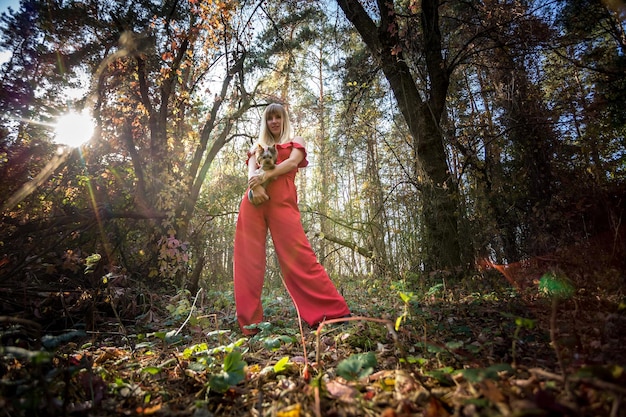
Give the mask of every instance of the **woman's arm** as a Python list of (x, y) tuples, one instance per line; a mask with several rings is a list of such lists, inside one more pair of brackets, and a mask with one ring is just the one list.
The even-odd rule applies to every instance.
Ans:
[[(251, 188), (261, 184), (270, 179), (291, 171), (297, 168), (304, 158), (305, 154), (303, 150), (294, 147), (291, 151), (289, 158), (278, 164), (277, 164), (275, 169), (267, 171), (260, 175), (249, 175), (249, 185)], [(302, 137), (296, 136), (292, 141), (299, 144), (304, 148), (304, 141)], [(256, 160), (254, 165), (256, 167)]]
[(248, 164), (248, 179), (256, 175), (256, 171), (258, 167), (257, 164), (255, 152), (251, 151), (249, 156), (247, 166)]
[(260, 204), (268, 200), (269, 198), (264, 187), (260, 186), (261, 182), (253, 186), (250, 183), (251, 178), (258, 178), (256, 173), (257, 167), (256, 157), (253, 152), (248, 161), (248, 168), (249, 188), (253, 191), (252, 203), (256, 205)]

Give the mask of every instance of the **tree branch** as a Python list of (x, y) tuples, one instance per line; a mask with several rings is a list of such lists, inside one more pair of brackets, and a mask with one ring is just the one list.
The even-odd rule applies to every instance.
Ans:
[(373, 258), (373, 250), (370, 248), (360, 246), (356, 243), (332, 235), (324, 234), (320, 232), (315, 232), (314, 236), (322, 238), (331, 242), (350, 249), (369, 259)]

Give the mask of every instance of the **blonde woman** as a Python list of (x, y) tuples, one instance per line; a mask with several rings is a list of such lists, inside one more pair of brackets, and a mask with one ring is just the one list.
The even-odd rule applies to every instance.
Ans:
[[(282, 105), (273, 102), (265, 109), (261, 123), (258, 142), (263, 146), (275, 145), (278, 153), (276, 169), (257, 174), (258, 167), (253, 149), (248, 154), (247, 166), (249, 179), (248, 184), (249, 188), (241, 201), (236, 230), (234, 248), (234, 289), (238, 322), (244, 334), (249, 335), (256, 333), (257, 329), (247, 329), (244, 327), (264, 321), (261, 297), (266, 265), (266, 239), (268, 228), (271, 234), (285, 284), (303, 320), (313, 326), (325, 319), (337, 318), (350, 315), (350, 311), (344, 299), (338, 292), (322, 265), (318, 261), (304, 232), (297, 203), (297, 194), (294, 180), (298, 169), (308, 166), (304, 141), (301, 136), (293, 136), (288, 114)], [(247, 198), (248, 190), (252, 190), (252, 199)], [(265, 188), (260, 185), (266, 183)]]

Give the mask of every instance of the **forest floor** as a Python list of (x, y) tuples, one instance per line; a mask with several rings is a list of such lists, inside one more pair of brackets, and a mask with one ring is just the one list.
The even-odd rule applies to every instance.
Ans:
[[(202, 290), (198, 295), (181, 292), (172, 298), (144, 292), (140, 297), (128, 283), (109, 283), (98, 302), (94, 292), (40, 294), (35, 316), (4, 315), (0, 322), (0, 416), (94, 416), (143, 415), (168, 416), (265, 416), (288, 417), (311, 416), (599, 416), (626, 417), (626, 305), (619, 291), (589, 291), (581, 287), (560, 297), (542, 290), (540, 276), (533, 276), (526, 286), (512, 286), (504, 277), (510, 278), (512, 273), (492, 271), (465, 278), (461, 284), (453, 285), (443, 276), (433, 276), (407, 291), (408, 283), (392, 282), (377, 288), (368, 280), (341, 286), (354, 315), (346, 322), (325, 324), (315, 330), (297, 321), (297, 312), (282, 288), (268, 289), (264, 295), (265, 319), (255, 337), (244, 337), (237, 327), (230, 290)], [(10, 295), (5, 290), (0, 296), (6, 307)], [(126, 319), (132, 311), (135, 319)]]

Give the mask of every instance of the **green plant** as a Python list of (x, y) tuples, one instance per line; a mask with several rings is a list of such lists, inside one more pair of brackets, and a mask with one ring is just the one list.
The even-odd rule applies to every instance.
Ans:
[(550, 333), (551, 342), (556, 354), (558, 363), (563, 377), (563, 381), (566, 392), (569, 392), (567, 375), (565, 369), (561, 352), (557, 343), (556, 332), (556, 319), (559, 301), (571, 298), (575, 292), (574, 287), (568, 279), (563, 275), (559, 275), (554, 272), (550, 272), (543, 275), (539, 282), (538, 289), (540, 294), (547, 297), (551, 300)]
[(231, 387), (236, 385), (245, 379), (245, 374), (244, 369), (247, 364), (243, 359), (241, 352), (237, 351), (229, 352), (224, 359), (221, 372), (213, 375), (209, 378), (208, 385), (209, 388), (218, 392), (226, 392)]
[(425, 295), (430, 298), (434, 298), (439, 294), (445, 290), (445, 286), (443, 282), (434, 285), (429, 288)]
[(512, 360), (514, 367), (516, 364), (516, 350), (517, 342), (521, 329), (525, 329), (532, 330), (535, 325), (535, 320), (520, 317), (516, 317), (515, 320), (516, 328), (513, 336), (512, 347)]
[(179, 291), (175, 296), (171, 298), (167, 306), (165, 307), (168, 312), (170, 316), (170, 320), (175, 323), (183, 321), (189, 314), (191, 310), (190, 293), (188, 290), (184, 289)]
[(447, 366), (449, 367), (445, 367), (426, 372), (425, 374), (435, 379), (440, 384), (443, 386), (454, 386), (454, 381), (452, 376), (454, 372), (454, 368)]
[(338, 375), (349, 381), (356, 381), (368, 376), (372, 373), (377, 364), (377, 360), (374, 352), (365, 352), (367, 353), (354, 354), (339, 363), (336, 369)]
[(206, 387), (210, 390), (218, 392), (225, 392), (231, 387), (242, 381), (245, 377), (244, 368), (247, 364), (243, 359), (243, 355), (240, 348), (245, 342), (246, 338), (241, 338), (236, 341), (227, 345), (223, 345), (212, 347), (205, 342), (190, 346), (183, 350), (182, 356), (188, 363), (188, 368), (196, 372), (206, 372), (210, 374)]
[(398, 331), (402, 323), (406, 320), (410, 313), (410, 303), (415, 297), (412, 292), (406, 292), (399, 291), (399, 295), (403, 302), (403, 313), (396, 319), (395, 326), (395, 330)]
[(86, 274), (93, 273), (97, 265), (101, 259), (101, 255), (97, 253), (96, 253), (89, 256), (85, 259), (85, 268), (84, 273)]
[(274, 373), (278, 374), (286, 371), (290, 368), (292, 364), (289, 359), (289, 356), (286, 356), (282, 358), (273, 366), (272, 370), (273, 368)]
[[(246, 329), (257, 329), (260, 331), (250, 339), (253, 341), (260, 341), (267, 350), (276, 350), (285, 343), (292, 343), (297, 340), (296, 333), (293, 329), (283, 328), (278, 328), (268, 321), (246, 326)], [(280, 333), (288, 333), (286, 334), (278, 334)]]

